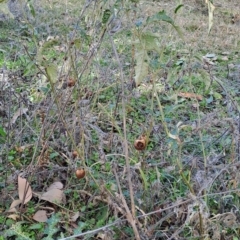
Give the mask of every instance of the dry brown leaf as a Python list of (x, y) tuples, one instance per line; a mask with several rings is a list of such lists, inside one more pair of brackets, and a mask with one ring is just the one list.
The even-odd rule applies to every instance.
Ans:
[(54, 182), (54, 183), (50, 185), (47, 189), (47, 191), (49, 191), (53, 189), (59, 189), (59, 190), (63, 189), (63, 184), (60, 182)]
[(235, 225), (236, 223), (237, 218), (234, 213), (230, 212), (228, 213), (226, 213), (226, 214), (223, 218), (222, 220), (225, 226), (230, 227)]
[(25, 204), (31, 200), (32, 196), (32, 190), (29, 184), (26, 179), (22, 178), (19, 174), (18, 179), (18, 191), (19, 197), (23, 204)]
[(181, 92), (177, 94), (179, 95), (178, 96), (185, 98), (191, 98), (196, 99), (201, 101), (203, 98), (202, 96), (194, 93), (190, 93), (186, 92), (186, 93)]
[(39, 210), (34, 214), (33, 219), (38, 222), (46, 222), (48, 219), (47, 215), (47, 211), (43, 210)]
[(75, 212), (77, 213), (73, 213), (75, 214), (71, 216), (70, 219), (71, 222), (75, 222), (80, 215), (80, 213), (79, 212)]
[(12, 219), (16, 221), (19, 217), (20, 216), (16, 214), (12, 214), (7, 217), (8, 218)]
[(43, 200), (45, 200), (52, 203), (62, 203), (63, 199), (63, 192), (61, 190), (57, 189), (51, 189), (51, 190), (44, 193), (41, 198)]
[(11, 205), (8, 211), (6, 211), (11, 213), (12, 212), (17, 212), (16, 208), (15, 207), (22, 203), (22, 200), (18, 199), (19, 200), (14, 200)]
[(25, 144), (27, 145), (19, 146), (15, 146), (15, 150), (20, 153), (22, 153), (25, 149), (30, 148), (34, 145), (32, 144)]
[(23, 114), (26, 114), (28, 110), (28, 108), (19, 108), (15, 113), (13, 117), (12, 116), (11, 124), (14, 124), (16, 122), (17, 118)]

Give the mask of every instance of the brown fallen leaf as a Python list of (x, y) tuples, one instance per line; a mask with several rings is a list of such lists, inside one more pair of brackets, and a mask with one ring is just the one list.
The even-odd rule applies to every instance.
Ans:
[(81, 213), (77, 212), (75, 213), (70, 217), (70, 221), (75, 222), (80, 215), (80, 214)]
[(41, 200), (45, 200), (52, 203), (58, 203), (58, 204), (63, 202), (63, 198), (64, 196), (63, 192), (59, 189), (55, 189), (57, 188), (53, 189), (52, 189), (42, 194), (44, 195), (41, 196)]
[(48, 219), (47, 215), (47, 211), (43, 210), (39, 210), (34, 214), (33, 219), (38, 222), (46, 222)]
[(18, 179), (18, 191), (19, 197), (23, 204), (25, 204), (31, 200), (32, 196), (32, 190), (29, 183), (28, 183), (26, 179), (22, 178), (19, 174)]
[(17, 212), (16, 208), (15, 207), (22, 203), (22, 200), (18, 199), (19, 200), (14, 200), (11, 205), (8, 211), (6, 211), (10, 213)]
[(185, 98), (191, 98), (196, 99), (201, 101), (202, 99), (203, 101), (203, 97), (200, 95), (194, 93), (190, 93), (186, 92), (187, 93), (181, 92), (177, 94), (179, 95), (178, 96)]
[(60, 182), (55, 182), (51, 184), (47, 189), (47, 191), (49, 191), (53, 189), (57, 189), (61, 190), (63, 188), (63, 184)]

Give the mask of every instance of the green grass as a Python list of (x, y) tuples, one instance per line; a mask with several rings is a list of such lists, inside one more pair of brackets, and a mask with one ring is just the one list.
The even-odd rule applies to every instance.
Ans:
[[(50, 1), (35, 4), (36, 16), (19, 22), (11, 20), (0, 23), (0, 68), (6, 68), (10, 87), (6, 87), (0, 99), (8, 115), (1, 116), (0, 129), (0, 152), (1, 160), (0, 187), (1, 200), (0, 235), (10, 239), (61, 239), (96, 229), (114, 223), (105, 233), (109, 239), (136, 239), (131, 223), (127, 220), (123, 197), (131, 210), (129, 185), (124, 142), (124, 127), (126, 131), (134, 202), (140, 237), (167, 239), (177, 232), (179, 239), (216, 239), (214, 228), (227, 239), (239, 239), (239, 209), (238, 139), (239, 87), (237, 81), (228, 79), (228, 64), (237, 64), (239, 59), (235, 36), (218, 35), (217, 28), (224, 24), (223, 30), (228, 22), (226, 14), (221, 18), (225, 8), (232, 8), (222, 1), (222, 9), (218, 10), (211, 34), (207, 36), (207, 18), (193, 8), (201, 8), (189, 1), (190, 10), (185, 6), (175, 15), (176, 3), (171, 3), (167, 6), (162, 3), (151, 2), (134, 5), (132, 0), (121, 4), (101, 1), (89, 5), (80, 17), (83, 1), (71, 1), (67, 4)], [(24, 207), (20, 206), (12, 216), (7, 212), (13, 200), (18, 198), (17, 174), (24, 172), (34, 193), (45, 193), (51, 184), (58, 181), (63, 183), (64, 200), (59, 204), (41, 200), (35, 195)], [(135, 65), (143, 62), (133, 57), (139, 43), (144, 43), (143, 31), (149, 32), (145, 56), (148, 66), (148, 71), (139, 87), (131, 88), (136, 69)], [(122, 30), (112, 36), (122, 67), (124, 77), (122, 84), (120, 69), (110, 37), (103, 22), (108, 9), (122, 20)], [(183, 31), (183, 40), (171, 25), (163, 21), (147, 24), (143, 21), (146, 16), (156, 16), (160, 5)], [(149, 140), (145, 151), (136, 151), (133, 143), (142, 135), (148, 136)], [(48, 222), (37, 223), (32, 217), (36, 212), (47, 208)], [(201, 58), (211, 53), (218, 57), (213, 65), (207, 65)], [(87, 175), (82, 179), (76, 179), (75, 172), (77, 168), (84, 168)], [(156, 39), (158, 50), (154, 46), (151, 33), (158, 33), (160, 37)], [(183, 93), (201, 95), (202, 101), (193, 97), (183, 97)], [(84, 239), (95, 239), (101, 231), (91, 234), (87, 234)], [(70, 78), (76, 80), (75, 87), (67, 87)], [(222, 52), (229, 50), (228, 59), (222, 60)], [(16, 113), (21, 108), (28, 108), (26, 114)], [(79, 218), (71, 219), (78, 212)], [(236, 32), (235, 26), (227, 26)], [(77, 157), (73, 157), (73, 151), (77, 151)], [(127, 118), (124, 126), (124, 114)], [(119, 186), (122, 192), (121, 199)]]

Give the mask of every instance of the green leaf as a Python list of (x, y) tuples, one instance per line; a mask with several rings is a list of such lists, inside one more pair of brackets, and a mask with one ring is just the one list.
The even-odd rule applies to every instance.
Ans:
[(144, 45), (140, 44), (137, 46), (137, 50), (135, 56), (136, 61), (135, 74), (135, 81), (137, 86), (139, 86), (144, 78), (147, 76), (148, 72), (149, 59), (147, 53), (147, 51), (145, 47), (141, 47)]
[(41, 65), (45, 66), (48, 65), (44, 62), (46, 62), (45, 56), (44, 58), (43, 55), (44, 53), (49, 51), (49, 49), (53, 49), (52, 48), (60, 43), (60, 41), (56, 39), (51, 39), (51, 40), (44, 42), (42, 46), (40, 46), (39, 50), (38, 48), (36, 59), (38, 64)]
[(140, 40), (145, 46), (146, 50), (150, 51), (153, 50), (157, 51), (160, 55), (161, 52), (159, 46), (157, 44), (157, 39), (161, 37), (159, 35), (148, 32), (144, 32), (146, 33), (143, 33)]
[(220, 93), (216, 92), (213, 93), (214, 99), (218, 100), (222, 99), (222, 95)]
[(76, 39), (74, 41), (74, 46), (78, 49), (82, 48), (81, 47), (81, 42), (82, 42), (80, 38)]
[(135, 73), (135, 81), (137, 86), (139, 86), (148, 73), (149, 59), (147, 52), (150, 51), (154, 50), (160, 54), (160, 49), (158, 45), (157, 44), (157, 38), (159, 38), (159, 36), (158, 35), (147, 32), (142, 34), (139, 40), (140, 40), (136, 45), (136, 49), (135, 58), (136, 62)]
[(174, 23), (173, 19), (167, 15), (166, 14), (164, 10), (163, 10), (159, 12), (149, 17), (148, 17), (146, 22), (149, 24), (156, 22), (163, 21), (171, 24), (182, 38), (182, 34), (179, 27), (176, 25)]
[(182, 4), (178, 5), (174, 11), (175, 15), (178, 11), (178, 10), (184, 6), (185, 5)]
[(28, 0), (27, 6), (30, 11), (31, 14), (34, 18), (36, 15), (35, 10), (33, 6), (30, 1), (31, 0)]
[(4, 136), (5, 138), (6, 134), (3, 128), (0, 126), (0, 134), (3, 138)]
[(52, 159), (60, 155), (59, 154), (58, 152), (54, 152), (50, 154), (50, 159)]
[(57, 66), (54, 64), (49, 64), (45, 69), (47, 77), (51, 84), (55, 84), (57, 81), (58, 77)]
[(43, 224), (39, 223), (34, 223), (36, 224), (33, 224), (28, 228), (34, 230), (38, 230), (43, 228)]
[(102, 21), (103, 24), (106, 24), (108, 21), (111, 15), (111, 11), (108, 9), (106, 9), (103, 14)]
[(167, 15), (166, 14), (164, 10), (161, 11), (147, 18), (147, 22), (148, 24), (151, 23), (158, 21), (164, 21), (169, 23), (173, 25), (174, 23), (174, 21)]
[(87, 226), (88, 225), (84, 222), (79, 221), (78, 224), (78, 228), (77, 226), (74, 230), (74, 234), (78, 234), (82, 233), (82, 232)]

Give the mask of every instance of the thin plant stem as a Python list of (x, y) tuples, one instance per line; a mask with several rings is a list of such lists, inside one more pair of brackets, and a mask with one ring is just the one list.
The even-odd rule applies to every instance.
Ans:
[[(127, 136), (126, 123), (126, 103), (124, 84), (124, 77), (122, 67), (119, 56), (117, 52), (116, 47), (114, 43), (113, 39), (111, 35), (110, 36), (109, 34), (112, 45), (113, 50), (116, 58), (119, 65), (119, 69), (121, 78), (122, 96), (122, 107), (123, 123), (124, 143), (124, 147), (125, 159), (126, 163), (127, 177), (129, 189), (131, 204), (131, 208), (132, 218), (135, 219), (135, 206), (133, 188), (131, 178), (131, 174), (129, 157), (128, 146)], [(132, 224), (131, 222), (135, 235), (136, 239), (140, 239), (140, 237), (135, 225), (135, 220)]]

